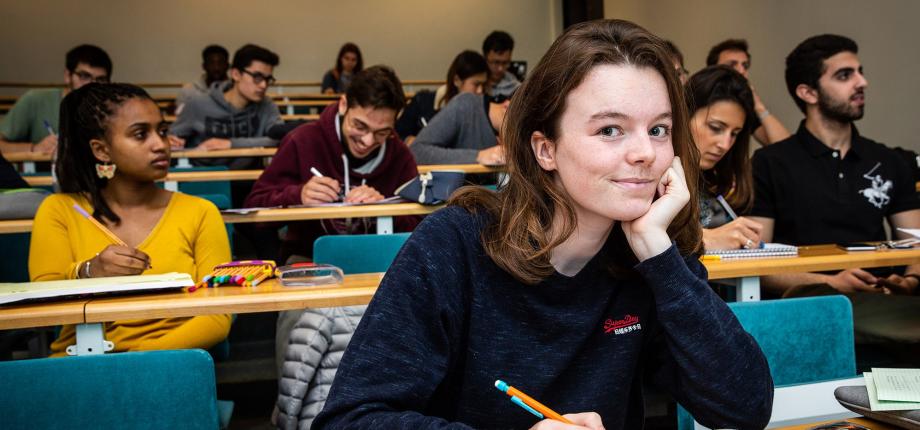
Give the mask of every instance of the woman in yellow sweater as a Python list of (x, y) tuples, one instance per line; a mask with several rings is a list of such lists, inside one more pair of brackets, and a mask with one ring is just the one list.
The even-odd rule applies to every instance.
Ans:
[[(41, 205), (35, 218), (29, 258), (30, 277), (34, 281), (180, 272), (199, 279), (216, 265), (230, 260), (229, 242), (223, 222), (215, 206), (206, 200), (161, 189), (154, 182), (167, 176), (170, 148), (166, 137), (167, 127), (157, 105), (143, 89), (128, 84), (90, 84), (70, 93), (61, 103), (60, 136), (56, 173), (63, 193), (50, 196)], [(209, 348), (227, 337), (231, 323), (230, 315), (207, 315), (188, 318), (118, 321), (105, 324), (105, 338), (115, 343), (115, 351), (197, 348)], [(78, 204), (128, 245), (118, 246), (73, 209)], [(62, 355), (67, 346), (75, 343), (74, 326), (65, 326), (52, 346), (53, 355)]]

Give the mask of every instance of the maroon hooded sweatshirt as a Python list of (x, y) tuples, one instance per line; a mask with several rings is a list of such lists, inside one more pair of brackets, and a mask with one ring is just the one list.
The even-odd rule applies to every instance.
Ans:
[[(340, 184), (344, 184), (343, 147), (336, 130), (338, 103), (334, 103), (324, 109), (318, 121), (300, 126), (285, 136), (270, 164), (258, 179), (245, 202), (244, 207), (260, 207), (301, 205), (301, 189), (314, 176), (310, 170), (313, 166), (325, 176), (336, 179)], [(362, 180), (386, 197), (393, 196), (398, 187), (418, 175), (415, 159), (406, 145), (395, 134), (387, 139), (382, 160), (378, 166), (368, 174), (356, 173), (351, 166), (350, 181), (353, 187), (361, 184)], [(282, 249), (283, 259), (292, 254), (312, 256), (313, 241), (320, 236), (334, 234), (359, 234), (375, 232), (375, 218), (362, 218), (294, 222), (289, 225)], [(401, 232), (413, 230), (420, 220), (417, 216), (394, 217), (394, 229)]]

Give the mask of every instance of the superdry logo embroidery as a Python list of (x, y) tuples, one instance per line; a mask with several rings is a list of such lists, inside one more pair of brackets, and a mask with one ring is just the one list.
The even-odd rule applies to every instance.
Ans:
[(604, 324), (604, 332), (607, 334), (613, 333), (617, 335), (628, 333), (634, 331), (641, 330), (641, 326), (639, 317), (626, 314), (624, 318), (619, 320), (607, 319)]

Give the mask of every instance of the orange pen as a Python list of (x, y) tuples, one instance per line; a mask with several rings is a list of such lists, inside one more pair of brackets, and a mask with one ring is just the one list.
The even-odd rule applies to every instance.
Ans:
[(517, 404), (529, 412), (541, 419), (547, 418), (559, 421), (568, 424), (575, 424), (554, 411), (515, 388), (510, 386), (502, 380), (496, 380), (495, 387), (510, 396), (513, 403)]

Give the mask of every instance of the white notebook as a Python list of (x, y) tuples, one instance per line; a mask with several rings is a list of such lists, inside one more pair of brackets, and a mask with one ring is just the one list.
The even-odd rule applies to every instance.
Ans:
[(763, 248), (741, 249), (709, 250), (704, 253), (704, 255), (720, 256), (722, 260), (741, 259), (762, 258), (785, 257), (793, 257), (798, 256), (798, 247), (796, 246), (774, 243), (766, 243)]
[(0, 283), (0, 304), (12, 303), (27, 300), (110, 293), (189, 287), (195, 284), (189, 274), (172, 272), (164, 274), (96, 278), (25, 283)]

